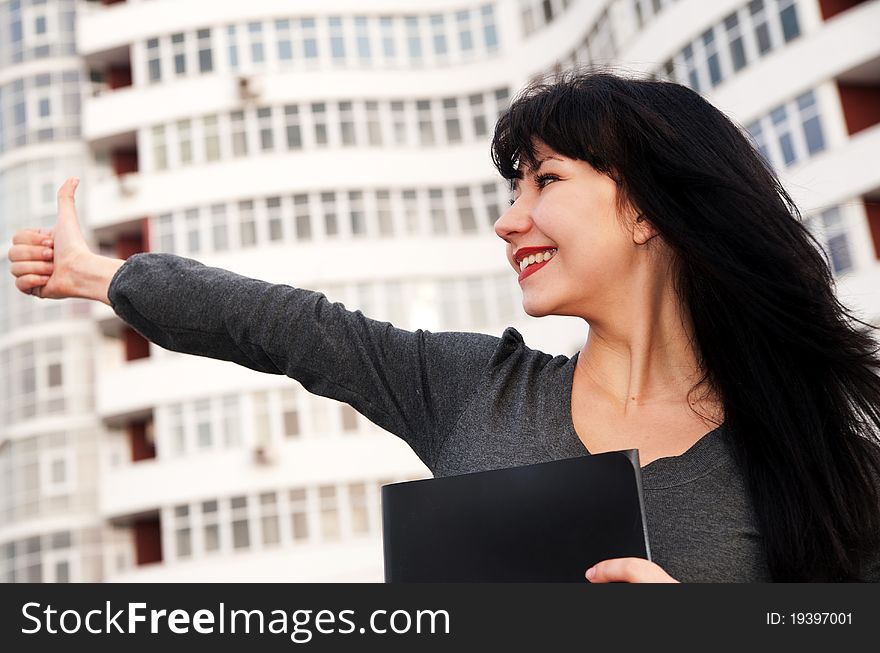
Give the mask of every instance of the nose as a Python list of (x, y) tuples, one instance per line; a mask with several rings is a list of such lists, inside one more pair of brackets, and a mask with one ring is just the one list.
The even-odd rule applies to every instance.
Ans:
[(525, 204), (525, 199), (521, 196), (517, 201), (506, 210), (496, 221), (494, 225), (495, 232), (499, 237), (507, 242), (511, 242), (511, 239), (515, 234), (527, 232), (532, 226), (532, 220), (530, 210)]

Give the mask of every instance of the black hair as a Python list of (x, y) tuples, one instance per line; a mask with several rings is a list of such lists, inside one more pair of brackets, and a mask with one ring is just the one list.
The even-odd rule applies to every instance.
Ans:
[(691, 390), (707, 382), (723, 404), (725, 428), (733, 434), (734, 455), (746, 482), (771, 577), (778, 581), (833, 581), (862, 579), (868, 559), (880, 545), (880, 360), (875, 327), (855, 317), (836, 297), (834, 279), (820, 245), (802, 223), (800, 213), (772, 170), (741, 129), (697, 93), (673, 82), (627, 78), (607, 72), (572, 71), (552, 81), (535, 81), (519, 94), (496, 124), (491, 157), (502, 176), (511, 181), (522, 176), (522, 166), (535, 167), (538, 141), (566, 157), (584, 161), (618, 182), (622, 197), (654, 226), (673, 254), (675, 289), (694, 326), (694, 348), (704, 376)]

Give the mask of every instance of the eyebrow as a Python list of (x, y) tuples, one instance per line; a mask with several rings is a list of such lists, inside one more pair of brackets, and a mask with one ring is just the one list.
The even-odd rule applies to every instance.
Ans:
[[(536, 161), (536, 165), (533, 169), (534, 172), (536, 172), (549, 160), (554, 160), (562, 162), (561, 158), (555, 156), (549, 155)], [(512, 186), (512, 191), (516, 192), (521, 177), (516, 177), (518, 178), (513, 179)]]

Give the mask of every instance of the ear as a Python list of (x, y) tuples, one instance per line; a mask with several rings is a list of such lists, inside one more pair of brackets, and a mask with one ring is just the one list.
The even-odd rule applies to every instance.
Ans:
[(659, 234), (658, 232), (642, 213), (638, 213), (633, 221), (632, 238), (634, 243), (638, 245), (643, 245)]

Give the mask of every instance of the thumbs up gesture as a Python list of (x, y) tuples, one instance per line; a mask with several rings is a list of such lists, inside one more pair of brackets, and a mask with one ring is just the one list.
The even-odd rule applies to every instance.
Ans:
[(15, 233), (8, 255), (17, 289), (23, 293), (46, 299), (59, 299), (71, 297), (83, 297), (82, 288), (78, 287), (77, 272), (87, 267), (95, 255), (90, 251), (81, 231), (74, 204), (74, 193), (79, 182), (78, 178), (68, 178), (58, 191), (58, 219), (52, 230), (22, 229)]

